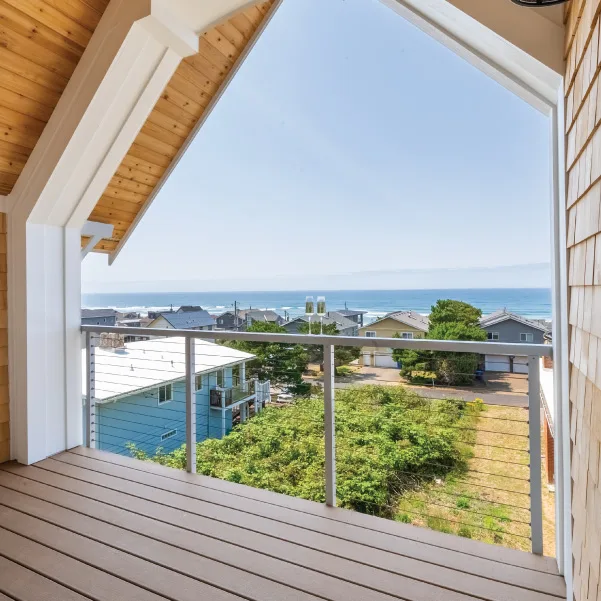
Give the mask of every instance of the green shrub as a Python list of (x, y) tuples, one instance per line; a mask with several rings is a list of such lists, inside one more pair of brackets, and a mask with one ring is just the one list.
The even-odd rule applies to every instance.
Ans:
[[(459, 442), (462, 430), (454, 427), (459, 420), (470, 419), (471, 412), (466, 405), (454, 401), (424, 399), (401, 386), (363, 386), (336, 391), (336, 445), (338, 505), (371, 514), (393, 516), (395, 503), (405, 491), (414, 489), (416, 485), (440, 478), (462, 464), (464, 460)], [(325, 501), (324, 405), (322, 396), (314, 396), (297, 400), (293, 405), (281, 408), (268, 407), (258, 415), (238, 426), (224, 439), (209, 439), (197, 444), (197, 473), (203, 474), (285, 494), (321, 502)], [(171, 467), (185, 469), (186, 460), (185, 445), (169, 454), (157, 453), (151, 460)], [(137, 458), (148, 459), (144, 453), (131, 449)]]
[(457, 531), (458, 536), (471, 539), (473, 535), (471, 530), (468, 527), (462, 526)]
[(462, 509), (469, 509), (470, 507), (470, 503), (468, 498), (464, 496), (458, 498), (456, 504), (457, 508)]

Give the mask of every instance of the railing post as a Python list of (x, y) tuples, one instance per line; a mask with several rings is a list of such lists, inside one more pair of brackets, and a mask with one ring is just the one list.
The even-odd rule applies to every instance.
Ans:
[(540, 362), (538, 356), (529, 356), (528, 363), (528, 392), (529, 414), (529, 446), (530, 468), (530, 501), (532, 554), (543, 555), (543, 530), (541, 470), (541, 423), (540, 414), (541, 410), (540, 383)]
[(86, 332), (86, 427), (86, 446), (89, 448), (95, 448), (96, 442), (96, 431), (95, 398), (95, 342), (98, 335), (88, 332)]
[(334, 346), (331, 344), (324, 344), (324, 403), (325, 437), (325, 472), (326, 504), (332, 507), (336, 507), (336, 468), (335, 445), (335, 424), (334, 385), (335, 368), (334, 363)]
[(185, 359), (186, 381), (186, 468), (189, 473), (196, 473), (196, 405), (195, 382), (195, 339), (186, 336), (185, 341)]

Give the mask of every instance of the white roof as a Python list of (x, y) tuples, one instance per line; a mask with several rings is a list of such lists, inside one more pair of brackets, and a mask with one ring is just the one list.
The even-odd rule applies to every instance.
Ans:
[[(113, 401), (136, 392), (155, 388), (159, 385), (183, 379), (185, 375), (185, 337), (174, 337), (172, 338), (158, 338), (128, 343), (122, 348), (114, 348), (95, 347), (95, 398), (97, 402)], [(254, 355), (203, 340), (195, 339), (195, 374), (208, 373), (253, 359)], [(86, 394), (86, 360), (85, 348), (82, 352), (83, 389), (81, 393)]]

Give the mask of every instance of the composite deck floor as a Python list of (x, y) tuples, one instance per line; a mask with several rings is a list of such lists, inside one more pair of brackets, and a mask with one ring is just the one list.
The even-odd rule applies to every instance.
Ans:
[(78, 448), (28, 467), (12, 463), (0, 465), (0, 600), (45, 601), (53, 600), (148, 601), (233, 601), (238, 599), (273, 601), (326, 599), (334, 601), (381, 601), (400, 598), (410, 601), (459, 601), (477, 598), (492, 601), (555, 601), (565, 597), (565, 586), (552, 560), (339, 509), (171, 469), (89, 449)]

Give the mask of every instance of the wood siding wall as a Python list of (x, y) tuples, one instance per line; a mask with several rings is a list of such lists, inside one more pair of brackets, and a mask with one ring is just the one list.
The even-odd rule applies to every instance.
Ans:
[(8, 382), (8, 357), (7, 302), (7, 267), (6, 214), (0, 212), (0, 463), (8, 460), (10, 455), (9, 446), (9, 405)]
[(600, 23), (601, 0), (572, 0), (566, 11), (566, 76), (567, 196), (570, 349), (570, 434), (572, 446), (572, 495), (574, 594), (576, 601), (601, 601), (601, 463), (601, 162), (601, 84), (599, 78), (601, 68)]

